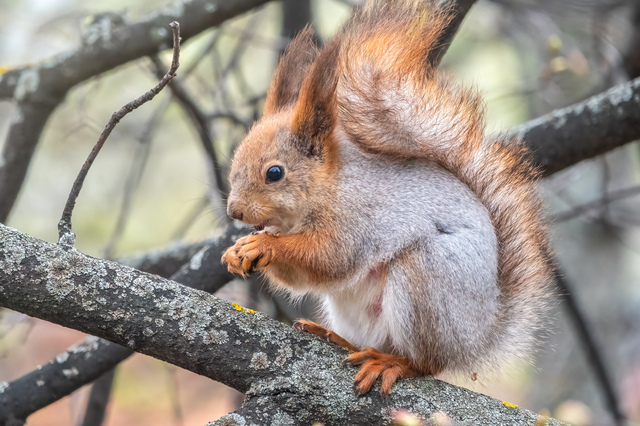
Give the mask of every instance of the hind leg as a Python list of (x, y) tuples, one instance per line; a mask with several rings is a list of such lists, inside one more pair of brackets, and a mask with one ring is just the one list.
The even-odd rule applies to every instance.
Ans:
[(359, 394), (363, 394), (369, 391), (378, 377), (382, 377), (381, 394), (388, 395), (394, 383), (400, 378), (420, 376), (419, 372), (413, 368), (409, 360), (403, 357), (381, 352), (371, 347), (367, 347), (362, 351), (334, 332), (323, 327), (309, 320), (299, 319), (292, 325), (297, 329), (317, 336), (329, 342), (334, 343), (352, 352), (343, 362), (357, 366), (362, 366), (356, 375), (354, 383), (354, 390)]
[(298, 330), (303, 331), (317, 336), (327, 341), (338, 345), (352, 352), (360, 350), (355, 346), (334, 332), (323, 327), (314, 322), (308, 320), (300, 319), (293, 323), (293, 326)]

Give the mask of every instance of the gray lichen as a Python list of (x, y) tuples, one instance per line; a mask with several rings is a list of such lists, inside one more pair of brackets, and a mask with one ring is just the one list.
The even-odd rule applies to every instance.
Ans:
[(73, 367), (69, 369), (63, 369), (62, 372), (65, 377), (70, 378), (76, 377), (79, 373), (78, 369), (75, 367)]
[(260, 370), (267, 368), (268, 364), (268, 357), (265, 353), (261, 352), (258, 352), (252, 355), (250, 366), (251, 367), (255, 369)]
[(40, 85), (40, 77), (39, 75), (40, 69), (36, 66), (24, 69), (20, 74), (14, 93), (14, 99), (18, 102), (22, 102), (26, 100), (30, 94), (35, 93), (38, 89)]

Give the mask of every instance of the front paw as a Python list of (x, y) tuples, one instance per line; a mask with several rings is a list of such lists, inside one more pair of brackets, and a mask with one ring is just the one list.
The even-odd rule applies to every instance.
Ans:
[(236, 274), (240, 274), (244, 276), (252, 272), (264, 269), (271, 262), (273, 254), (271, 242), (276, 236), (269, 233), (260, 233), (255, 235), (250, 235), (240, 238), (233, 247), (229, 248), (222, 257), (222, 262), (227, 263), (229, 272)]
[(222, 264), (227, 264), (227, 268), (230, 273), (235, 274), (244, 275), (244, 271), (242, 269), (242, 258), (238, 257), (236, 245), (234, 245), (226, 250), (221, 259)]

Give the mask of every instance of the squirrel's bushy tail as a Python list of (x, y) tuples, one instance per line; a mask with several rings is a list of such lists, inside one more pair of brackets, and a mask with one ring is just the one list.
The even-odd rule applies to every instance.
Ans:
[[(472, 190), (488, 210), (498, 238), (499, 285), (504, 309), (494, 329), (495, 339), (490, 339), (500, 346), (500, 351), (523, 356), (535, 340), (535, 332), (540, 328), (552, 275), (552, 269), (536, 185), (537, 173), (527, 160), (525, 148), (516, 141), (483, 143), (484, 120), (481, 100), (475, 91), (457, 88), (447, 79), (436, 72), (428, 58), (451, 19), (451, 12), (439, 10), (423, 0), (375, 0), (367, 3), (356, 15), (342, 35), (336, 96), (338, 121), (351, 140), (366, 151), (400, 157), (423, 158), (436, 162), (454, 174)], [(488, 350), (485, 355), (486, 361), (496, 361), (494, 351)]]

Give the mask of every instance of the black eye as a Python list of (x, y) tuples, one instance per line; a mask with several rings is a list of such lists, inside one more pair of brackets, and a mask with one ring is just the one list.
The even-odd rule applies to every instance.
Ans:
[(284, 169), (283, 167), (278, 165), (274, 165), (269, 168), (266, 173), (266, 183), (272, 183), (281, 180), (284, 175)]

